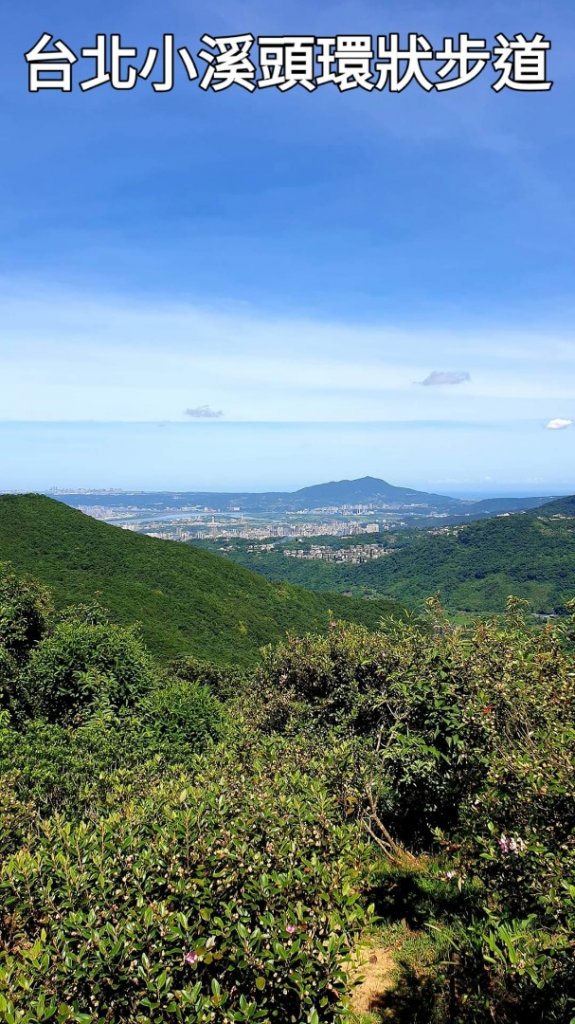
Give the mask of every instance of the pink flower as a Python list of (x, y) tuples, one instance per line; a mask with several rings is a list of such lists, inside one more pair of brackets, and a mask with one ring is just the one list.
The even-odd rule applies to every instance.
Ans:
[(288, 924), (286, 927), (286, 930), (288, 934), (292, 934), (296, 932), (296, 926), (292, 924)]
[(525, 842), (520, 838), (509, 838), (504, 835), (502, 835), (498, 841), (498, 844), (501, 851), (504, 855), (511, 853), (516, 856), (525, 850)]
[(185, 963), (191, 966), (195, 965), (198, 962), (199, 958), (198, 954), (192, 950), (185, 955)]
[(502, 853), (505, 854), (509, 853), (510, 849), (510, 841), (504, 834), (498, 839), (498, 844)]

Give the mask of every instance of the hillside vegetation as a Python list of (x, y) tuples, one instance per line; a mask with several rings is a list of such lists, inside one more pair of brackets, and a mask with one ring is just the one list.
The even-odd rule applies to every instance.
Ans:
[(378, 563), (366, 566), (365, 581), (379, 591), (409, 601), (420, 601), (431, 593), (438, 593), (448, 608), (474, 612), (502, 611), (510, 594), (529, 601), (533, 611), (540, 613), (557, 613), (575, 594), (575, 519), (554, 520), (534, 515), (519, 514), (463, 527), (456, 534), (439, 536), (421, 535), (411, 545)]
[(547, 516), (553, 516), (558, 515), (575, 517), (575, 495), (571, 495), (556, 499), (546, 503), (544, 507), (540, 509), (540, 514)]
[[(575, 778), (574, 618), (536, 628), (524, 622), (520, 602), (510, 600), (505, 617), (455, 629), (435, 601), (427, 602), (428, 629), (417, 622), (388, 622), (377, 632), (336, 623), (322, 636), (291, 637), (265, 649), (254, 670), (214, 669), (185, 658), (168, 667), (156, 664), (132, 628), (114, 624), (92, 606), (54, 614), (46, 588), (0, 569), (0, 1020), (6, 1024), (466, 1024), (569, 1024), (575, 1016)], [(361, 1018), (350, 1001), (365, 947), (384, 951), (392, 966), (384, 984), (372, 986)]]
[(230, 552), (230, 556), (272, 579), (280, 579), (318, 590), (324, 589), (373, 594), (416, 606), (431, 594), (437, 593), (447, 608), (454, 611), (483, 612), (502, 611), (510, 594), (528, 600), (536, 613), (551, 614), (560, 610), (575, 594), (575, 518), (569, 509), (575, 509), (575, 499), (562, 499), (534, 512), (517, 514), (467, 525), (449, 534), (433, 535), (426, 531), (409, 533), (409, 541), (388, 557), (360, 565), (337, 565), (286, 558), (281, 551), (268, 553)]
[(287, 631), (323, 630), (333, 617), (375, 626), (382, 616), (400, 610), (388, 602), (349, 600), (339, 595), (312, 594), (291, 585), (272, 585), (257, 575), (212, 554), (182, 544), (150, 538), (101, 523), (61, 503), (40, 495), (0, 496), (0, 562), (7, 561), (20, 572), (29, 573), (51, 588), (58, 608), (70, 603), (101, 602), (119, 624), (139, 621), (144, 638), (153, 652), (167, 656), (190, 654), (214, 662), (252, 663), (261, 645), (281, 638)]

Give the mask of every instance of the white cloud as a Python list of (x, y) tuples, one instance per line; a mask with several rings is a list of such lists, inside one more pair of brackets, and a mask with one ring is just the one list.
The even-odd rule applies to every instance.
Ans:
[(453, 386), (471, 380), (470, 374), (465, 371), (433, 371), (423, 380), (419, 382), (422, 386), (441, 386), (446, 385)]
[[(167, 421), (174, 418), (174, 410), (188, 410), (191, 396), (217, 396), (218, 405), (181, 412), (180, 420), (209, 420), (211, 411), (225, 410), (227, 421), (399, 421), (424, 420), (494, 422), (545, 424), (549, 408), (568, 408), (575, 399), (575, 345), (572, 339), (539, 330), (521, 334), (498, 327), (481, 335), (463, 321), (458, 329), (383, 323), (379, 324), (272, 315), (249, 305), (204, 307), (194, 303), (48, 289), (37, 284), (0, 280), (0, 419), (17, 420)], [(458, 366), (473, 358), (473, 379), (463, 370), (429, 371), (429, 365)]]
[(184, 414), (190, 418), (203, 419), (218, 419), (223, 416), (223, 412), (220, 410), (214, 410), (208, 405), (203, 405), (195, 408), (187, 408)]
[(546, 429), (551, 430), (563, 430), (568, 428), (573, 425), (573, 420), (564, 418), (554, 418), (549, 421), (546, 425)]

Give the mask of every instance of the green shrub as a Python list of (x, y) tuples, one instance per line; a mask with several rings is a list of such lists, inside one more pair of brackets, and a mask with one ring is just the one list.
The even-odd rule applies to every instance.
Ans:
[[(460, 637), (457, 661), (462, 685), (458, 735), (464, 741), (455, 748), (461, 769), (460, 783), (452, 788), (457, 810), (449, 829), (439, 838), (452, 859), (449, 876), (456, 898), (452, 954), (448, 964), (449, 996), (441, 1019), (470, 1024), (496, 1019), (503, 1024), (568, 1024), (575, 1015), (575, 961), (573, 955), (575, 876), (575, 728), (575, 679), (570, 624), (527, 630), (514, 604), (506, 624), (486, 624)], [(438, 892), (427, 916), (441, 920), (447, 909)], [(438, 1001), (441, 986), (445, 987), (445, 965), (437, 964)], [(440, 691), (446, 664), (443, 673), (436, 672)], [(433, 858), (428, 879), (433, 882)], [(445, 735), (451, 731), (445, 718)]]
[[(511, 1024), (517, 1019), (561, 1024), (575, 1016), (575, 966), (573, 938), (575, 929), (575, 781), (572, 768), (575, 761), (575, 731), (571, 724), (559, 721), (569, 707), (571, 682), (567, 677), (564, 688), (553, 695), (565, 703), (559, 715), (550, 702), (536, 711), (536, 716), (554, 720), (538, 728), (526, 718), (524, 735), (513, 742), (503, 732), (497, 756), (493, 757), (481, 799), (467, 805), (460, 830), (461, 870), (469, 881), (476, 879), (481, 883), (481, 901), (461, 947), (454, 975), (467, 992), (469, 1019), (478, 1020), (496, 1010), (501, 1021)], [(515, 707), (514, 717), (521, 715), (521, 707)]]
[(61, 622), (32, 652), (23, 680), (27, 713), (54, 722), (63, 722), (83, 711), (104, 695), (111, 705), (118, 708), (131, 705), (152, 686), (155, 676), (151, 660), (134, 630), (106, 623), (93, 625), (85, 622)]
[(109, 811), (95, 824), (71, 825), (57, 816), (45, 823), (33, 850), (22, 849), (6, 862), (0, 876), (0, 898), (7, 909), (0, 936), (0, 1016), (27, 1024), (46, 1020), (156, 1024), (163, 1021), (230, 1022), (236, 1021), (331, 1022), (342, 1018), (346, 977), (342, 966), (364, 918), (359, 901), (367, 852), (354, 827), (340, 823), (339, 812), (320, 780), (282, 765), (290, 751), (277, 744), (267, 746), (241, 774), (233, 757), (220, 766), (198, 766), (193, 780), (187, 775), (150, 787), (148, 794), (132, 800), (125, 782), (110, 786)]
[(4, 710), (6, 711), (13, 710), (20, 704), (19, 683), (19, 676), (18, 665), (14, 658), (5, 647), (0, 646), (0, 712)]
[[(106, 802), (107, 779), (110, 772), (139, 767), (143, 771), (153, 761), (155, 775), (163, 773), (170, 764), (187, 764), (226, 732), (227, 720), (220, 703), (204, 688), (176, 681), (159, 690), (152, 690), (136, 708), (116, 711), (104, 703), (94, 708), (90, 716), (76, 726), (47, 722), (41, 719), (30, 719), (19, 730), (5, 725), (0, 730), (0, 777), (8, 778), (15, 797), (34, 807), (38, 816), (44, 818), (56, 811), (62, 811), (70, 821), (89, 812), (97, 815), (100, 805)], [(9, 828), (0, 809), (0, 827)]]
[(6, 855), (16, 850), (23, 844), (37, 820), (35, 803), (29, 792), (23, 792), (18, 784), (19, 780), (10, 757), (11, 747), (10, 740), (14, 735), (10, 725), (8, 712), (0, 710), (0, 863)]
[(575, 683), (563, 627), (532, 632), (523, 626), (515, 603), (511, 603), (508, 621), (484, 623), (469, 630), (452, 629), (431, 601), (432, 629), (426, 633), (416, 626), (401, 624), (385, 633), (371, 634), (359, 627), (335, 626), (327, 637), (293, 638), (266, 653), (252, 696), (255, 704), (259, 698), (259, 721), (262, 728), (283, 731), (301, 727), (327, 731), (335, 727), (365, 739), (372, 786), (379, 796), (381, 812), (406, 843), (429, 845), (436, 829), (454, 830), (463, 804), (480, 793), (503, 734), (511, 738), (524, 734), (527, 719), (532, 729), (551, 715), (575, 718)]
[(47, 618), (51, 607), (48, 593), (41, 585), (35, 582), (22, 580), (15, 576), (6, 565), (0, 565), (0, 644), (17, 663), (24, 663), (33, 647), (40, 641), (46, 630)]
[(202, 751), (211, 740), (216, 740), (223, 735), (226, 721), (221, 704), (205, 685), (175, 679), (153, 689), (139, 702), (138, 711), (142, 718), (142, 723), (148, 731), (148, 754), (161, 753), (172, 764), (185, 764), (192, 754)]
[(225, 700), (237, 697), (246, 687), (248, 679), (248, 673), (240, 668), (219, 666), (191, 657), (176, 659), (168, 668), (168, 674), (191, 683), (197, 683), (207, 687), (219, 698)]

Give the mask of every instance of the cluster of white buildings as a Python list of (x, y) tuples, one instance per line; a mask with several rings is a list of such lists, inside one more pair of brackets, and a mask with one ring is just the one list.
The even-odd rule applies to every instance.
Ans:
[(392, 553), (393, 548), (386, 548), (379, 544), (361, 544), (338, 548), (321, 545), (313, 545), (307, 549), (288, 549), (284, 550), (285, 557), (307, 560), (320, 560), (333, 563), (359, 564), (384, 557)]

